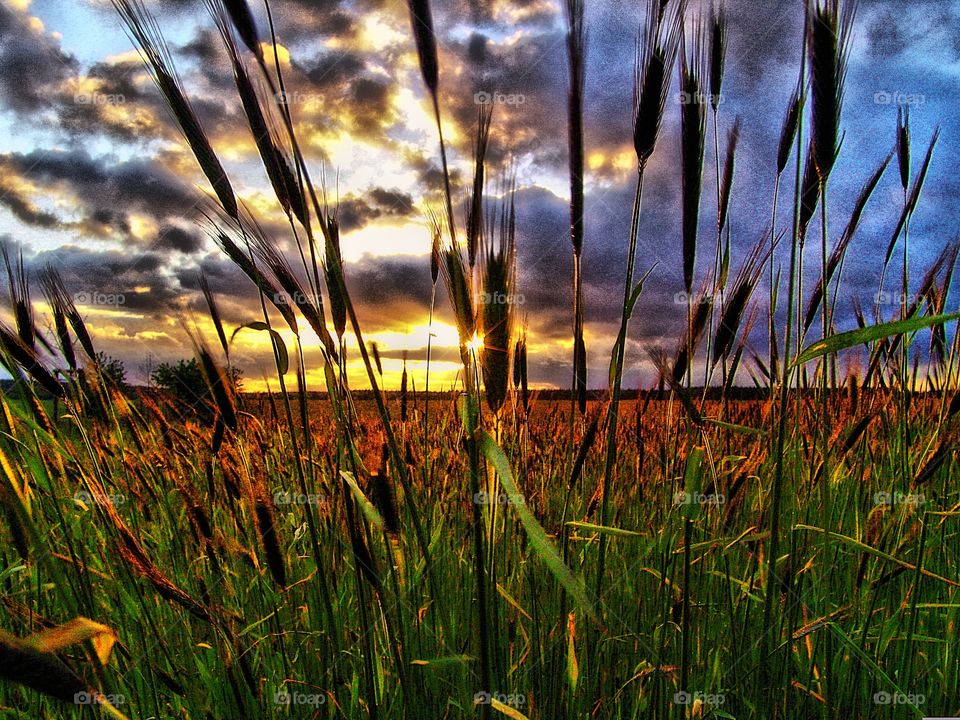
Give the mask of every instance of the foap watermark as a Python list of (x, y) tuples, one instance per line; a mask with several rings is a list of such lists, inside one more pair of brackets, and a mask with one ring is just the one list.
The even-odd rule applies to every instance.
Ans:
[(287, 506), (294, 505), (303, 506), (308, 505), (317, 506), (326, 504), (326, 496), (322, 494), (290, 492), (288, 491), (278, 491), (273, 494), (273, 502), (275, 506)]
[(874, 93), (874, 103), (878, 105), (922, 105), (925, 101), (925, 95), (918, 93), (908, 93), (898, 90), (891, 91), (881, 90)]
[(108, 704), (112, 706), (122, 705), (126, 703), (126, 699), (124, 695), (120, 694), (103, 694), (97, 691), (91, 690), (89, 691), (82, 691), (74, 695), (73, 702), (77, 705), (91, 705)]
[(298, 292), (292, 294), (284, 293), (275, 293), (273, 296), (274, 303), (278, 305), (317, 305), (321, 304), (316, 296), (309, 293)]
[(713, 295), (707, 295), (699, 296), (681, 291), (674, 294), (673, 299), (674, 304), (686, 306), (689, 303), (696, 303), (702, 300), (716, 304), (723, 305), (723, 292), (721, 291)]
[(321, 98), (319, 94), (315, 93), (307, 93), (296, 91), (289, 91), (285, 92), (276, 92), (275, 97), (276, 101), (281, 104), (290, 105), (306, 104), (310, 103), (319, 102)]
[(921, 694), (911, 694), (900, 692), (896, 692), (878, 691), (873, 694), (873, 703), (876, 705), (910, 705), (916, 707), (925, 704), (925, 695)]
[(525, 297), (522, 293), (484, 292), (479, 295), (479, 304), (488, 305), (521, 305), (525, 303)]
[(523, 494), (510, 494), (506, 493), (490, 494), (484, 491), (481, 491), (473, 495), (473, 502), (478, 505), (522, 505), (526, 503)]
[(119, 307), (125, 305), (125, 295), (121, 293), (106, 293), (98, 291), (81, 291), (73, 294), (73, 300), (76, 305), (85, 305), (115, 307)]
[(74, 494), (73, 500), (82, 503), (87, 506), (96, 505), (104, 506), (108, 505), (113, 506), (120, 506), (125, 504), (127, 500), (125, 495), (118, 493), (91, 493), (84, 490), (80, 490)]
[(305, 693), (294, 691), (280, 691), (273, 694), (273, 704), (283, 706), (299, 706), (318, 707), (325, 704), (326, 700), (326, 695), (322, 693)]
[(718, 706), (723, 705), (726, 701), (726, 696), (722, 693), (707, 693), (699, 691), (692, 692), (684, 691), (679, 691), (674, 694), (673, 699), (673, 704), (683, 706), (692, 705), (698, 702), (703, 705), (714, 706)]
[(722, 94), (702, 93), (704, 92), (690, 93), (682, 90), (677, 96), (679, 103), (683, 105), (695, 103), (706, 105), (721, 104), (726, 100)]
[(725, 503), (725, 496), (722, 494), (705, 494), (697, 492), (678, 491), (674, 493), (673, 500), (673, 505), (700, 505), (717, 506)]
[(477, 691), (474, 696), (474, 705), (490, 705), (494, 700), (501, 704), (514, 708), (518, 708), (523, 707), (526, 703), (526, 696), (521, 693), (506, 693), (482, 691)]
[(874, 296), (874, 301), (877, 305), (896, 306), (907, 305), (915, 303), (919, 298), (915, 295), (906, 295), (902, 293), (898, 293), (885, 291), (879, 291)]
[(480, 91), (474, 94), (474, 102), (478, 105), (488, 105), (492, 104), (516, 106), (523, 105), (526, 101), (525, 95), (517, 93), (508, 94), (496, 91)]
[(873, 500), (875, 505), (880, 506), (898, 506), (905, 505), (915, 507), (926, 503), (926, 499), (924, 493), (905, 493), (897, 491), (893, 492), (883, 491), (879, 491), (874, 494)]
[(74, 95), (74, 102), (78, 105), (89, 105), (95, 106), (118, 105), (123, 104), (127, 101), (123, 94), (107, 94), (93, 92), (95, 93), (78, 93)]

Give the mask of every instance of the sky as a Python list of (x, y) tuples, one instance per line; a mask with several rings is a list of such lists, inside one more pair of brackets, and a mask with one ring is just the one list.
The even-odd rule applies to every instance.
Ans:
[[(229, 330), (260, 319), (256, 290), (210, 239), (198, 215), (210, 190), (108, 0), (0, 0), (0, 240), (20, 248), (32, 277), (48, 264), (60, 270), (100, 350), (124, 361), (130, 381), (143, 382), (156, 364), (191, 356), (190, 330), (213, 337), (197, 279), (205, 273)], [(330, 203), (338, 203), (346, 277), (366, 339), (380, 346), (388, 388), (397, 386), (405, 352), (413, 382), (422, 389), (431, 295), (429, 209), (440, 207), (441, 180), (436, 129), (419, 70), (406, 3), (396, 0), (272, 0), (279, 50), (296, 129), (313, 175), (323, 178)], [(566, 109), (568, 74), (561, 0), (454, 0), (432, 3), (440, 48), (440, 99), (456, 198), (466, 198), (479, 98), (494, 97), (488, 192), (491, 202), (512, 173), (516, 176), (517, 316), (527, 325), (531, 382), (539, 386), (569, 387), (572, 339)], [(827, 196), (830, 243), (836, 242), (862, 185), (894, 145), (898, 106), (910, 106), (915, 173), (936, 126), (942, 130), (910, 233), (912, 285), (957, 234), (960, 65), (960, 2), (949, 0), (861, 0), (856, 14), (842, 119), (843, 143)], [(637, 168), (631, 140), (636, 43), (646, 14), (644, 1), (588, 0), (585, 106), (586, 186), (584, 269), (586, 336), (591, 387), (603, 387), (619, 316)], [(742, 125), (731, 203), (732, 275), (770, 225), (779, 131), (800, 63), (803, 3), (797, 1), (727, 0), (730, 23), (727, 71), (718, 118), (721, 158), (728, 131), (738, 116)], [(296, 253), (242, 113), (222, 43), (201, 0), (145, 2), (156, 15), (188, 95), (240, 197), (291, 261)], [(637, 259), (639, 273), (654, 267), (631, 324), (625, 383), (647, 385), (656, 377), (645, 350), (676, 347), (686, 321), (680, 244), (679, 99), (675, 78), (656, 152), (646, 172)], [(843, 289), (836, 306), (838, 329), (852, 328), (854, 302), (873, 307), (882, 259), (903, 202), (899, 178), (893, 166), (880, 182), (843, 267)], [(450, 387), (459, 366), (453, 316), (440, 283), (434, 323), (432, 387)], [(264, 333), (245, 331), (234, 337), (232, 359), (243, 369), (248, 390), (277, 384)], [(712, 116), (709, 120), (697, 270), (702, 279), (711, 265), (716, 212)], [(314, 388), (323, 384), (319, 342), (303, 331), (304, 360)], [(778, 230), (790, 224), (793, 162), (782, 182)], [(764, 356), (763, 320), (749, 337), (748, 350)], [(819, 247), (813, 247), (806, 263), (808, 289), (818, 271)], [(759, 318), (766, 317), (766, 275), (754, 297)], [(364, 385), (358, 353), (351, 353), (350, 378)], [(262, 2), (251, 1), (260, 29), (268, 26)], [(690, 0), (690, 22), (709, 5)], [(36, 291), (38, 317), (43, 317), (43, 297)], [(899, 259), (887, 271), (899, 278)]]

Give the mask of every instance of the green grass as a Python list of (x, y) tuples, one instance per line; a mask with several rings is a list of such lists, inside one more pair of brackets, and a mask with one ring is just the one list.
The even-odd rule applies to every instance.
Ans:
[[(318, 704), (319, 717), (367, 717), (364, 646), (350, 548), (323, 409), (314, 408), (310, 417), (317, 432), (315, 494), (323, 567), (333, 605), (335, 637), (328, 635), (311, 551), (300, 505), (277, 505), (276, 519), (289, 586), (281, 590), (270, 577), (248, 503), (231, 500), (219, 467), (208, 486), (209, 431), (187, 422), (168, 432), (143, 424), (140, 453), (108, 423), (90, 423), (82, 441), (36, 437), (25, 418), (2, 444), (15, 474), (29, 485), (33, 541), (26, 561), (5, 544), (2, 567), (4, 626), (21, 637), (80, 613), (116, 630), (120, 642), (102, 676), (101, 692), (125, 700), (117, 707), (129, 717), (308, 717), (306, 709), (274, 704), (274, 693), (289, 691)], [(565, 427), (565, 403), (534, 403), (525, 449), (506, 442), (507, 456), (528, 455), (517, 487), (490, 485), (505, 501), (491, 529), (492, 661), (495, 691), (512, 698), (527, 717), (563, 717), (573, 697), (566, 606), (574, 613), (574, 655), (582, 662), (591, 650), (579, 643), (592, 621), (565, 593), (510, 506), (518, 493), (565, 555), (574, 574), (587, 574), (596, 559), (600, 534), (607, 535), (608, 580), (597, 608), (602, 621), (593, 675), (602, 718), (682, 717), (673, 695), (681, 691), (682, 603), (689, 601), (689, 691), (714, 695), (713, 717), (757, 717), (770, 699), (755, 690), (763, 587), (764, 514), (769, 508), (771, 462), (764, 457), (765, 437), (729, 432), (723, 457), (720, 428), (710, 438), (724, 503), (678, 506), (675, 492), (709, 496), (714, 491), (682, 481), (686, 461), (664, 437), (678, 437), (684, 421), (667, 401), (653, 401), (641, 423), (648, 440), (642, 481), (633, 478), (635, 442), (624, 432), (609, 525), (629, 534), (582, 525), (556, 526), (564, 508), (563, 445), (552, 441)], [(930, 482), (912, 492), (925, 502), (876, 508), (875, 493), (908, 493), (895, 484), (899, 433), (878, 418), (849, 454), (834, 457), (832, 515), (825, 518), (810, 480), (813, 451), (794, 441), (787, 446), (785, 515), (797, 520), (784, 528), (790, 556), (774, 607), (779, 634), (771, 654), (780, 710), (792, 717), (903, 717), (903, 706), (873, 706), (874, 693), (924, 695), (924, 714), (950, 714), (957, 709), (956, 642), (959, 518), (949, 512), (957, 503), (952, 459)], [(432, 481), (399, 498), (401, 532), (387, 535), (368, 525), (371, 552), (380, 569), (396, 564), (368, 620), (377, 705), (381, 717), (408, 717), (412, 706), (425, 717), (472, 717), (478, 678), (470, 529), (472, 500), (452, 402), (434, 404)], [(116, 507), (161, 572), (218, 617), (217, 629), (165, 599), (117, 554), (117, 532), (96, 505), (85, 509), (74, 498), (95, 462)], [(237, 440), (226, 443), (218, 462), (236, 463), (241, 441), (252, 473), (263, 478), (271, 493), (296, 489), (284, 428), (267, 429), (248, 418)], [(73, 717), (79, 713), (36, 692), (5, 683), (0, 688), (3, 717)], [(404, 508), (421, 508), (442, 599), (429, 593)], [(582, 486), (573, 490), (571, 517), (588, 519), (587, 506), (602, 468), (602, 447), (587, 456)], [(935, 397), (915, 401), (914, 436), (929, 437), (935, 430)], [(762, 428), (762, 404), (730, 402), (734, 423)], [(206, 547), (189, 510), (195, 500), (207, 512), (214, 540)], [(690, 526), (689, 569), (685, 569), (684, 522)], [(880, 394), (863, 402), (864, 412), (884, 406)], [(852, 424), (838, 399), (838, 428)], [(373, 423), (376, 411), (361, 405), (362, 422)], [(925, 524), (922, 554), (916, 541)]]

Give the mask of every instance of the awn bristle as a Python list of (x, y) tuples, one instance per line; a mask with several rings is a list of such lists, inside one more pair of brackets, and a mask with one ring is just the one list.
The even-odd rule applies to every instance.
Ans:
[(48, 265), (41, 273), (40, 280), (43, 293), (52, 310), (54, 318), (54, 326), (60, 350), (70, 370), (76, 372), (78, 367), (72, 340), (70, 336), (67, 323), (68, 301), (62, 279), (57, 271)]
[(713, 302), (713, 297), (708, 286), (702, 289), (695, 303), (691, 322), (680, 345), (673, 368), (672, 377), (674, 382), (680, 383), (691, 365), (711, 313)]
[[(843, 259), (858, 226), (866, 205), (892, 158), (892, 152), (887, 156), (862, 189), (848, 223), (840, 240), (834, 249), (828, 261), (826, 279), (829, 284)], [(816, 317), (823, 295), (823, 274), (818, 277), (807, 307), (803, 325), (804, 332), (808, 331)]]
[(940, 274), (945, 268), (951, 268), (956, 259), (956, 251), (957, 247), (955, 243), (951, 243), (943, 248), (941, 252), (927, 270), (908, 308), (907, 316), (913, 316), (921, 307), (925, 303), (932, 307), (937, 303), (936, 294), (938, 290), (937, 282)]
[(849, 41), (852, 27), (855, 3), (845, 1), (841, 9), (841, 0), (818, 0), (813, 10), (809, 25), (809, 49), (811, 73), (813, 142), (816, 167), (821, 184), (826, 183), (837, 157)]
[(736, 152), (740, 136), (740, 118), (737, 117), (728, 135), (727, 148), (722, 179), (718, 217), (718, 227), (722, 229), (726, 223), (731, 195), (735, 166)]
[[(278, 286), (273, 283), (260, 269), (246, 252), (240, 248), (223, 228), (219, 227), (216, 221), (208, 217), (207, 220), (212, 227), (210, 233), (214, 240), (234, 264), (238, 266), (281, 315), (294, 334), (298, 334), (298, 328), (295, 314)], [(241, 224), (238, 228), (230, 227), (231, 231), (246, 235), (246, 231)]]
[(910, 150), (910, 138), (909, 105), (905, 108), (898, 108), (897, 137), (896, 147), (902, 187), (905, 193), (909, 186), (911, 157)]
[(289, 307), (290, 301), (298, 309), (321, 340), (328, 355), (333, 359), (337, 358), (336, 347), (326, 325), (323, 301), (319, 293), (308, 293), (284, 257), (271, 242), (258, 225), (253, 235), (251, 248), (256, 258), (267, 267), (287, 296), (282, 302)]
[(8, 243), (2, 243), (0, 249), (8, 280), (8, 286), (11, 308), (13, 312), (18, 334), (25, 345), (33, 349), (36, 347), (37, 334), (33, 314), (33, 307), (30, 297), (29, 280), (24, 268), (22, 247), (18, 247), (18, 257), (15, 263), (10, 256)]
[(4, 324), (0, 322), (0, 347), (6, 357), (0, 359), (14, 377), (18, 376), (16, 368), (21, 368), (51, 395), (57, 398), (62, 398), (66, 396), (66, 390), (56, 379), (44, 365), (34, 349), (24, 343), (18, 334), (14, 332)]
[(239, 207), (231, 184), (182, 88), (165, 41), (155, 20), (140, 0), (113, 0), (113, 5), (121, 17), (129, 33), (140, 48), (145, 64), (162, 94), (184, 137), (190, 146), (202, 170), (212, 186), (225, 212), (234, 219), (239, 219)]
[(724, 75), (727, 41), (727, 32), (728, 22), (725, 7), (722, 0), (718, 6), (711, 7), (709, 68), (710, 84), (710, 103), (715, 114), (722, 99), (722, 87)]
[[(930, 315), (936, 315), (944, 314), (946, 307), (946, 302), (952, 283), (952, 279), (960, 252), (960, 242), (955, 239), (951, 244), (946, 263), (946, 268), (942, 282), (939, 288), (934, 288), (930, 302)], [(940, 365), (945, 364), (947, 357), (947, 346), (946, 329), (944, 324), (937, 324), (931, 329), (930, 352)]]
[(435, 96), (438, 90), (439, 76), (439, 67), (436, 41), (430, 4), (429, 0), (408, 0), (408, 4), (415, 41), (423, 80), (431, 94)]
[(640, 168), (644, 167), (655, 149), (670, 84), (670, 74), (679, 46), (685, 3), (680, 1), (668, 15), (665, 11), (667, 6), (661, 6), (659, 13), (653, 0), (650, 1), (645, 36), (639, 48), (636, 66), (634, 98), (634, 147)]
[(263, 60), (263, 53), (260, 43), (259, 34), (252, 13), (246, 0), (222, 0), (225, 7), (241, 39), (248, 48), (258, 59)]
[[(48, 265), (41, 274), (41, 282), (45, 294), (55, 307), (59, 307), (72, 328), (82, 348), (90, 360), (96, 365), (99, 361), (92, 340), (78, 311), (72, 298), (68, 293), (60, 273)], [(68, 350), (61, 347), (62, 352), (72, 354), (72, 347)]]
[[(112, 503), (100, 503), (99, 507), (111, 521), (119, 535), (118, 549), (121, 556), (136, 573), (150, 582), (161, 597), (179, 605), (198, 618), (212, 624), (216, 623), (217, 619), (206, 605), (196, 600), (167, 578), (147, 554), (140, 542), (129, 527), (120, 516)], [(105, 491), (96, 480), (89, 479), (91, 493), (95, 496), (106, 496)]]
[(485, 167), (493, 110), (493, 102), (479, 105), (477, 132), (474, 145), (474, 171), (472, 191), (469, 210), (467, 218), (467, 242), (468, 262), (471, 269), (476, 265), (478, 249), (482, 234), (482, 216), (483, 198), (485, 183)]
[(700, 202), (701, 198), (706, 126), (706, 108), (703, 102), (703, 82), (707, 59), (699, 23), (694, 32), (691, 53), (687, 53), (685, 31), (681, 35), (680, 85), (681, 89), (681, 151), (682, 173), (682, 228), (683, 268), (685, 288), (689, 294), (692, 290), (695, 268)]
[(799, 86), (794, 91), (790, 99), (781, 129), (777, 158), (777, 173), (778, 177), (783, 173), (789, 160), (797, 133), (800, 116), (802, 99)]
[(681, 383), (674, 381), (673, 376), (666, 353), (661, 347), (652, 347), (647, 350), (648, 356), (658, 372), (658, 393), (661, 400), (664, 394), (664, 385), (669, 385), (680, 401), (690, 421), (697, 427), (702, 427), (704, 423), (703, 417), (695, 406), (686, 390)]
[(922, 189), (932, 157), (933, 151), (938, 140), (940, 132), (939, 125), (935, 130), (932, 137), (919, 173), (914, 181), (908, 201), (904, 206), (888, 247), (883, 265), (884, 269), (888, 265), (898, 239), (906, 223), (919, 201)]
[(471, 277), (467, 274), (459, 244), (451, 242), (441, 250), (441, 271), (454, 314), (462, 352), (473, 337), (475, 330), (475, 317)]
[(483, 293), (480, 299), (480, 329), (483, 339), (481, 366), (488, 405), (494, 413), (498, 412), (506, 399), (510, 373), (509, 366), (514, 326), (513, 295), (515, 283), (515, 212), (512, 187), (509, 191), (510, 199), (501, 210), (498, 232), (498, 242), (496, 248), (492, 239), (486, 245), (481, 269)]
[(769, 249), (764, 252), (766, 238), (764, 235), (757, 243), (746, 259), (735, 281), (728, 300), (724, 304), (714, 339), (713, 354), (713, 364), (729, 355), (751, 296), (759, 280)]
[(290, 167), (290, 161), (285, 152), (272, 117), (265, 110), (235, 43), (229, 25), (229, 20), (215, 0), (206, 0), (229, 56), (233, 70), (235, 82), (245, 115), (270, 183), (283, 210), (288, 214), (292, 211), (305, 228), (308, 222), (308, 215), (302, 190)]

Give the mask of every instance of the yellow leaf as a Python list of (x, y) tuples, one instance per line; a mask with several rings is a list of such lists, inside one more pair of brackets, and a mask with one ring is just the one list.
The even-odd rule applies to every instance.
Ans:
[(579, 677), (579, 666), (576, 654), (575, 645), (575, 634), (576, 630), (575, 619), (575, 613), (571, 612), (568, 616), (568, 643), (567, 666), (567, 674), (570, 687), (572, 692), (575, 692)]
[(506, 716), (515, 720), (529, 720), (529, 718), (518, 710), (501, 702), (494, 698), (490, 698), (490, 706)]
[(64, 624), (44, 630), (24, 638), (24, 642), (40, 652), (49, 653), (57, 653), (66, 648), (90, 640), (96, 654), (101, 664), (106, 665), (109, 661), (114, 646), (117, 640), (117, 635), (113, 629), (83, 617), (77, 617)]

